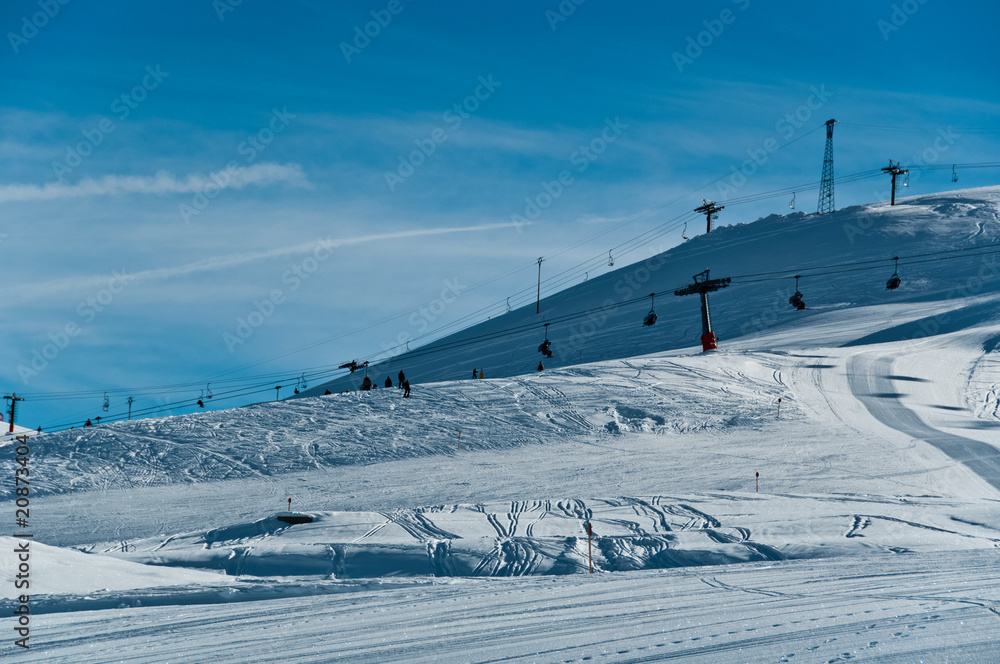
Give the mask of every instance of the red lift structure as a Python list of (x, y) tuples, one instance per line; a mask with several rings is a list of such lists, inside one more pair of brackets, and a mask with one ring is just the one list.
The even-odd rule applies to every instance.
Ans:
[(708, 300), (708, 293), (717, 291), (729, 286), (731, 278), (710, 279), (709, 270), (707, 269), (701, 273), (693, 276), (694, 283), (681, 289), (673, 291), (676, 296), (682, 296), (694, 294), (699, 294), (701, 298), (702, 331), (701, 340), (703, 347), (703, 353), (717, 349), (717, 340), (711, 328), (710, 314)]

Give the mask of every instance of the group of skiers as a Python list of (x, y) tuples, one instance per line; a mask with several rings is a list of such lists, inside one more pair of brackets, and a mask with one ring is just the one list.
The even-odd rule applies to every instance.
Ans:
[[(410, 384), (403, 371), (401, 369), (398, 374), (398, 383), (397, 387), (404, 390), (404, 397), (410, 397)], [(370, 377), (366, 374), (360, 388), (361, 391), (369, 391), (373, 389), (377, 389), (377, 384), (373, 383)], [(384, 383), (384, 387), (389, 388), (393, 387), (393, 383), (391, 378), (388, 375)]]

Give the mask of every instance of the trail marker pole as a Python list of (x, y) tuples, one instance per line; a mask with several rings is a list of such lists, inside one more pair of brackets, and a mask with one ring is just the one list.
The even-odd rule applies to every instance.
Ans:
[(777, 416), (779, 420), (780, 418), (780, 410), (782, 399), (780, 398), (778, 398), (778, 405)]
[(461, 430), (459, 430), (458, 437), (458, 448), (460, 451), (461, 434)]
[(588, 520), (587, 524), (588, 542), (588, 561), (589, 573), (592, 574), (593, 572), (592, 557), (592, 527), (590, 522)]
[(759, 472), (755, 472), (756, 484), (755, 489), (755, 493), (759, 493)]
[(291, 512), (291, 498), (289, 498), (287, 499), (288, 505), (288, 511)]

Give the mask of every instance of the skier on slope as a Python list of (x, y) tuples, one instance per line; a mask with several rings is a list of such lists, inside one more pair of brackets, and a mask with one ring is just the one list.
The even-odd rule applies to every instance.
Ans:
[(410, 384), (408, 380), (405, 380), (403, 384), (404, 392), (404, 397), (410, 397)]
[(393, 385), (391, 378), (392, 377), (387, 376), (384, 385), (387, 388), (391, 388)]
[(472, 377), (473, 379), (477, 379), (478, 377), (477, 370), (475, 367), (473, 370)]
[(398, 383), (397, 387), (401, 389), (404, 387), (405, 378), (404, 371), (400, 370), (397, 377), (398, 379)]

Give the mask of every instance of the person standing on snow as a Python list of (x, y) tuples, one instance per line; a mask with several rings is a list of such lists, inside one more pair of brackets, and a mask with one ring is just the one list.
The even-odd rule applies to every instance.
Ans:
[(473, 379), (477, 379), (478, 377), (476, 368), (474, 368), (473, 371), (472, 377)]
[(405, 380), (403, 384), (404, 392), (404, 397), (410, 397), (410, 384), (408, 380)]
[(387, 388), (391, 388), (393, 385), (392, 381), (390, 376), (387, 376), (384, 385)]
[(397, 376), (398, 378), (398, 388), (402, 389), (404, 387), (405, 377), (404, 373), (401, 369)]
[(540, 361), (538, 365), (537, 370), (538, 372), (542, 372), (544, 369), (543, 363)]
[(360, 387), (361, 391), (370, 391), (372, 384), (370, 377), (366, 375)]

